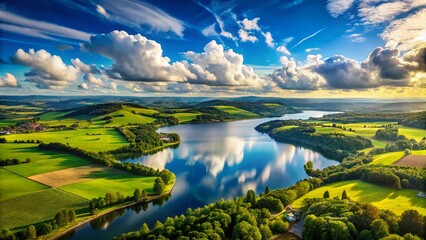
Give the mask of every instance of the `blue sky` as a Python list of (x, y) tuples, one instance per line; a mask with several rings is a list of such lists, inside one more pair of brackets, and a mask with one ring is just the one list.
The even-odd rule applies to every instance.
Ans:
[(45, 1), (5, 1), (0, 4), (0, 77), (0, 93), (7, 94), (78, 94), (157, 95), (166, 94), (219, 95), (257, 95), (338, 97), (343, 95), (388, 97), (397, 96), (425, 96), (426, 0), (310, 0), (260, 1), (157, 1), (117, 0), (89, 1), (69, 0)]

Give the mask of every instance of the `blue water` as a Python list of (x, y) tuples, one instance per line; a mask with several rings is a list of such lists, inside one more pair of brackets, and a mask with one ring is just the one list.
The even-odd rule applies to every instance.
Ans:
[[(221, 199), (228, 199), (245, 194), (250, 188), (260, 193), (268, 186), (272, 189), (287, 187), (307, 177), (303, 166), (309, 160), (313, 161), (315, 168), (324, 168), (328, 166), (338, 164), (338, 162), (329, 159), (314, 151), (289, 144), (275, 142), (268, 135), (259, 133), (253, 129), (256, 125), (275, 119), (268, 118), (264, 119), (247, 120), (232, 122), (189, 125), (190, 124), (161, 128), (158, 132), (177, 132), (181, 138), (181, 144), (175, 149), (169, 148), (149, 156), (142, 156), (138, 158), (125, 160), (129, 162), (135, 162), (155, 168), (162, 169), (167, 168), (176, 174), (176, 183), (169, 199), (157, 204), (150, 203), (144, 206), (147, 210), (131, 208), (107, 214), (103, 218), (81, 226), (74, 231), (72, 236), (68, 235), (63, 239), (110, 239), (123, 233), (138, 230), (145, 221), (151, 228), (157, 220), (163, 221), (166, 217), (178, 215), (185, 213), (187, 208), (197, 208)], [(307, 119), (311, 117), (318, 117), (331, 112), (311, 111), (307, 111), (297, 114), (290, 114), (278, 119)]]

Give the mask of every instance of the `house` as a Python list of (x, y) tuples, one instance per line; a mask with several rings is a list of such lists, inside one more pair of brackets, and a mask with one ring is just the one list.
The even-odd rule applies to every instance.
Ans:
[(287, 214), (286, 217), (287, 221), (291, 222), (295, 222), (296, 220), (296, 216), (291, 212)]

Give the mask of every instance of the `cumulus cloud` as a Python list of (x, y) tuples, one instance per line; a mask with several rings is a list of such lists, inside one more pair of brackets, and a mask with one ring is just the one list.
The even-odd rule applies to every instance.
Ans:
[(274, 41), (272, 37), (272, 34), (269, 32), (262, 32), (262, 34), (265, 38), (265, 43), (270, 47), (274, 47)]
[(78, 88), (84, 90), (88, 90), (89, 88), (88, 84), (84, 82), (85, 83), (83, 83), (80, 85), (78, 85)]
[(202, 30), (202, 34), (205, 36), (219, 36), (219, 32), (218, 34), (215, 29), (216, 23), (213, 23)]
[(188, 67), (197, 77), (188, 79), (192, 83), (198, 83), (210, 85), (237, 86), (254, 86), (259, 84), (260, 79), (254, 72), (252, 68), (243, 64), (243, 55), (236, 53), (231, 49), (225, 51), (223, 45), (217, 44), (216, 41), (212, 41), (204, 47), (204, 52), (200, 53), (196, 53), (191, 51), (185, 53), (185, 57), (194, 63), (190, 65), (186, 63)]
[(328, 0), (327, 7), (327, 9), (332, 17), (336, 18), (341, 15), (345, 13), (351, 6), (354, 1), (355, 0)]
[[(90, 43), (85, 44), (83, 47), (90, 51), (98, 53), (114, 60), (112, 66), (103, 70), (110, 78), (130, 81), (149, 82), (155, 83), (162, 82), (177, 82), (197, 84), (202, 84), (214, 86), (242, 86), (259, 87), (261, 84), (261, 80), (254, 72), (252, 68), (243, 64), (243, 55), (234, 52), (232, 49), (225, 50), (223, 45), (217, 43), (213, 40), (204, 47), (204, 52), (198, 53), (191, 51), (185, 52), (184, 56), (187, 60), (175, 62), (171, 63), (170, 59), (163, 55), (161, 45), (154, 41), (150, 40), (139, 34), (131, 35), (123, 31), (114, 31), (110, 33), (98, 35), (92, 37)], [(73, 64), (83, 72), (89, 72), (88, 66), (79, 61), (74, 59)], [(150, 84), (154, 86), (159, 84)]]
[(257, 41), (258, 40), (256, 36), (251, 35), (250, 36), (248, 32), (242, 29), (238, 30), (239, 36), (242, 42), (246, 42), (248, 41), (253, 43)]
[(19, 49), (11, 58), (12, 62), (30, 67), (32, 67), (31, 71), (25, 74), (27, 81), (35, 83), (38, 88), (47, 89), (60, 89), (66, 87), (69, 83), (77, 80), (79, 75), (79, 70), (73, 66), (66, 65), (58, 55), (52, 55), (44, 49), (38, 51), (34, 51), (34, 49), (30, 49), (28, 53), (21, 49)]
[(120, 1), (112, 0), (104, 0), (101, 5), (97, 5), (96, 8), (97, 12), (102, 16), (112, 21), (129, 26), (137, 30), (142, 30), (145, 28), (158, 32), (172, 32), (179, 36), (183, 36), (184, 26), (184, 22), (175, 18), (158, 8), (148, 3), (132, 0), (124, 0)]
[(84, 80), (93, 85), (96, 87), (100, 87), (104, 85), (103, 81), (99, 78), (94, 75), (95, 74), (87, 73), (89, 74), (85, 74), (85, 76), (83, 78)]
[(285, 45), (283, 45), (279, 46), (276, 50), (276, 51), (286, 55), (291, 55), (291, 54), (288, 49), (287, 49)]
[(254, 30), (259, 31), (261, 30), (258, 24), (258, 21), (261, 19), (258, 17), (251, 20), (250, 20), (246, 18), (241, 21), (238, 21), (239, 24), (246, 30)]
[(90, 65), (88, 65), (83, 62), (78, 58), (74, 59), (71, 59), (71, 61), (72, 65), (81, 71), (81, 72), (86, 73), (99, 74), (101, 73), (99, 69), (94, 64)]
[(5, 76), (0, 76), (0, 87), (18, 87), (21, 85), (19, 85), (17, 80), (15, 76), (9, 73), (6, 73)]
[(302, 64), (298, 64), (294, 59), (290, 59), (286, 57), (281, 57), (282, 68), (276, 70), (267, 76), (273, 82), (283, 89), (304, 90), (329, 89), (356, 89), (375, 88), (383, 86), (414, 86), (414, 84), (421, 86), (421, 80), (413, 80), (418, 79), (421, 73), (426, 71), (426, 48), (412, 50), (401, 56), (399, 50), (395, 49), (377, 47), (371, 52), (366, 60), (359, 62), (341, 55), (337, 55), (327, 59), (322, 59), (321, 55), (308, 55), (306, 62)]
[(84, 48), (110, 58), (114, 60), (114, 64), (111, 66), (110, 77), (133, 81), (184, 81), (189, 77), (194, 77), (185, 67), (181, 62), (175, 62), (170, 64), (170, 58), (162, 56), (163, 52), (160, 44), (139, 34), (131, 35), (124, 31), (114, 31), (110, 33), (92, 36), (89, 43), (85, 44)]
[(324, 85), (325, 83), (324, 79), (321, 76), (310, 69), (310, 65), (316, 60), (320, 61), (321, 57), (320, 55), (315, 57), (309, 56), (311, 62), (299, 67), (294, 58), (289, 58), (285, 56), (281, 57), (280, 61), (283, 66), (267, 76), (276, 84), (282, 89), (303, 90), (314, 90), (318, 89)]
[(380, 36), (387, 42), (385, 47), (393, 48), (395, 47), (402, 51), (407, 51), (418, 48), (423, 47), (426, 41), (426, 9), (424, 9), (419, 11), (404, 18), (392, 21), (390, 24)]

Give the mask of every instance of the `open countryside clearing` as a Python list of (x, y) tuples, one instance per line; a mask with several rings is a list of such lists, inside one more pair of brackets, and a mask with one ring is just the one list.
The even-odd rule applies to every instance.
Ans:
[(40, 191), (49, 188), (46, 186), (38, 183), (27, 179), (23, 177), (8, 171), (4, 169), (0, 169), (0, 200), (8, 199), (11, 198), (23, 195), (34, 192)]
[(292, 205), (293, 207), (298, 208), (302, 207), (303, 200), (307, 198), (322, 198), (325, 191), (329, 190), (330, 198), (341, 197), (343, 190), (346, 190), (348, 196), (351, 200), (363, 203), (370, 203), (381, 209), (389, 210), (399, 215), (406, 210), (410, 209), (414, 209), (418, 211), (423, 215), (426, 215), (426, 200), (417, 196), (418, 190), (411, 190), (403, 189), (399, 190), (365, 182), (358, 180), (353, 180), (351, 181), (345, 181), (329, 184), (313, 190), (295, 201)]
[(65, 169), (37, 175), (35, 175), (28, 178), (52, 187), (57, 187), (74, 183), (85, 181), (87, 181), (91, 179), (104, 177), (109, 176), (116, 174), (118, 175), (126, 173), (112, 168), (104, 167), (99, 165), (91, 164), (90, 165), (72, 168)]
[(411, 154), (407, 156), (406, 156), (399, 160), (393, 163), (394, 165), (398, 165), (416, 167), (421, 167), (425, 168), (426, 166), (426, 155), (423, 155)]
[[(405, 156), (403, 151), (399, 151), (397, 152), (390, 152), (373, 156), (373, 162), (369, 164), (378, 164), (389, 165), (393, 164)], [(413, 155), (426, 156), (426, 150), (415, 150), (414, 152), (413, 150), (411, 155)], [(408, 162), (407, 160), (402, 163), (407, 164), (408, 164)], [(402, 165), (401, 163), (397, 165)]]
[(128, 143), (124, 137), (118, 132), (112, 128), (93, 128), (87, 129), (83, 128), (83, 129), (70, 130), (58, 131), (46, 132), (42, 132), (23, 134), (15, 134), (6, 136), (7, 142), (12, 142), (15, 140), (38, 140), (42, 141), (46, 143), (53, 142), (59, 142), (63, 143), (68, 144), (73, 147), (77, 147), (88, 151), (92, 151), (97, 152), (100, 150), (106, 151), (115, 149), (127, 145)]

